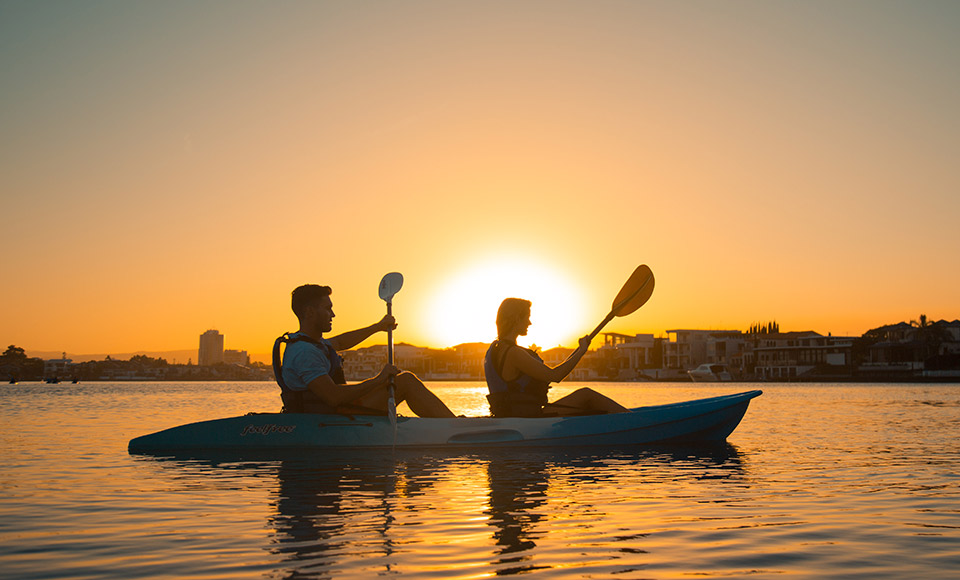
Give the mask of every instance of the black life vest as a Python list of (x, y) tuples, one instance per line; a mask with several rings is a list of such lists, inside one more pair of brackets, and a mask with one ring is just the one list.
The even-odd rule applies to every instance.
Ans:
[(325, 343), (304, 335), (291, 336), (291, 333), (285, 333), (276, 339), (273, 350), (272, 361), (275, 378), (281, 389), (281, 397), (283, 404), (282, 413), (313, 413), (334, 414), (338, 413), (338, 409), (325, 403), (316, 394), (309, 390), (299, 391), (290, 389), (285, 383), (282, 375), (281, 344), (304, 341), (314, 345), (321, 349), (331, 364), (329, 375), (336, 384), (346, 385), (341, 356), (334, 349)]
[[(549, 383), (535, 379), (526, 375), (520, 375), (517, 379), (507, 382), (502, 377), (503, 368), (507, 352), (512, 347), (522, 348), (514, 344), (497, 340), (491, 344), (484, 361), (485, 374), (489, 392), (487, 397), (493, 417), (536, 417), (543, 416), (543, 408), (548, 402), (547, 393), (550, 387)], [(536, 358), (540, 358), (535, 351), (524, 349)]]

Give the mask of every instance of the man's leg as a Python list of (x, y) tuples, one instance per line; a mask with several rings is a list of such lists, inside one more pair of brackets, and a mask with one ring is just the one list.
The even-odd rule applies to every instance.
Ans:
[(451, 418), (455, 416), (444, 403), (421, 382), (419, 378), (409, 372), (403, 372), (395, 376), (397, 404), (405, 400), (412, 411), (420, 417), (430, 417)]

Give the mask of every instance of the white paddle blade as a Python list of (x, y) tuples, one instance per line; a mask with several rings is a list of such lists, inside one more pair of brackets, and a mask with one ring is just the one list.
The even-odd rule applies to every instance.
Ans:
[(386, 302), (390, 302), (395, 294), (399, 292), (403, 284), (403, 275), (397, 272), (392, 272), (385, 275), (382, 279), (379, 286), (379, 297)]
[(390, 421), (392, 426), (396, 429), (397, 419), (397, 407), (394, 396), (392, 387), (388, 401), (388, 417)]
[(654, 291), (655, 281), (651, 269), (646, 265), (639, 265), (614, 299), (611, 311), (614, 315), (619, 317), (627, 315), (635, 311), (648, 301)]

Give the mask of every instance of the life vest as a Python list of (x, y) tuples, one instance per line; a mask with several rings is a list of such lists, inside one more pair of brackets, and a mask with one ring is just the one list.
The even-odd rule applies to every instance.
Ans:
[[(507, 382), (502, 377), (503, 366), (507, 353), (511, 347), (521, 348), (514, 344), (494, 341), (489, 348), (484, 359), (484, 370), (489, 392), (487, 398), (493, 417), (538, 417), (543, 415), (543, 406), (548, 403), (547, 392), (550, 387), (549, 383), (521, 374), (517, 379)], [(541, 359), (534, 350), (524, 349), (539, 360)]]
[(334, 414), (338, 413), (338, 409), (325, 403), (316, 394), (309, 390), (302, 391), (290, 389), (284, 382), (282, 374), (281, 345), (303, 341), (311, 344), (321, 349), (331, 364), (329, 375), (336, 384), (346, 385), (341, 356), (335, 350), (327, 344), (305, 335), (291, 336), (291, 333), (285, 333), (276, 339), (273, 350), (272, 361), (275, 378), (281, 389), (281, 397), (283, 404), (282, 413), (313, 413)]

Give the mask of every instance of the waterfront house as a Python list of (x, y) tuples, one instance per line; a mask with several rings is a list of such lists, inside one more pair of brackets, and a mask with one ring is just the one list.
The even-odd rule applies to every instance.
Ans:
[(45, 380), (61, 379), (66, 379), (73, 376), (75, 366), (72, 359), (66, 358), (65, 352), (61, 358), (45, 360), (43, 375)]
[(799, 331), (795, 332), (782, 332), (751, 335), (744, 358), (745, 368), (747, 372), (762, 380), (785, 380), (820, 377), (825, 378), (845, 378), (850, 376), (852, 368), (851, 356), (854, 337), (845, 337), (825, 336), (813, 331)]
[(948, 321), (944, 320), (928, 323), (921, 316), (921, 321), (912, 324), (904, 322), (884, 326), (868, 331), (858, 341), (860, 357), (857, 373), (862, 378), (876, 380), (945, 379), (960, 377), (960, 320)]
[(744, 333), (738, 330), (706, 330), (676, 329), (667, 331), (668, 339), (663, 345), (663, 368), (686, 371), (693, 369), (703, 364), (723, 364), (736, 373), (742, 366), (746, 340)]

